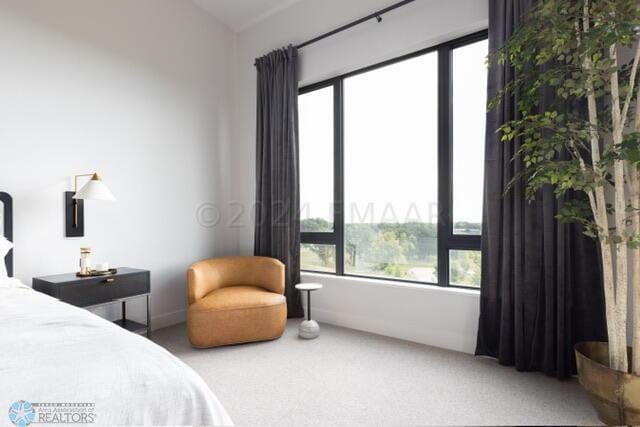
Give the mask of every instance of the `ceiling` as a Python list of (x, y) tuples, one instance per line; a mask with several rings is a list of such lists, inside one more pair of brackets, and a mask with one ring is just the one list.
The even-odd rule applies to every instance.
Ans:
[(195, 4), (208, 12), (237, 32), (240, 32), (256, 24), (262, 20), (300, 0), (192, 0)]

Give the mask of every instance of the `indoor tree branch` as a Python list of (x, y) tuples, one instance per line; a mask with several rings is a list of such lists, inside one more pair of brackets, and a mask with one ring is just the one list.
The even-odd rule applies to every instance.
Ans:
[[(619, 366), (624, 366), (623, 357), (626, 361), (626, 352), (621, 354), (619, 342), (622, 335), (626, 335), (626, 331), (621, 331), (618, 322), (613, 321), (617, 317), (615, 312), (616, 302), (613, 259), (609, 237), (609, 227), (605, 193), (603, 185), (598, 185), (594, 190), (596, 198), (596, 210), (592, 213), (599, 230), (599, 239), (601, 248), (606, 315), (608, 320), (607, 327), (610, 346), (609, 358), (611, 368), (615, 369)], [(590, 135), (592, 163), (597, 176), (602, 180), (604, 174), (599, 165), (601, 160), (599, 140), (597, 104), (593, 79), (593, 64), (589, 54), (585, 54), (583, 67), (587, 74), (587, 102), (590, 127)], [(583, 31), (587, 34), (590, 30), (590, 4), (589, 0), (585, 0), (583, 10)]]
[[(626, 213), (627, 205), (624, 163), (621, 159), (615, 159), (614, 164), (614, 207), (616, 238), (614, 245), (616, 249), (616, 316), (614, 321), (620, 329), (626, 331), (627, 319), (628, 267), (628, 251), (625, 237), (627, 233), (627, 217)], [(611, 99), (612, 136), (614, 146), (619, 147), (623, 141), (623, 119), (621, 118), (618, 67), (617, 45), (613, 44), (609, 50), (609, 55), (613, 65), (610, 77)], [(628, 359), (624, 357), (617, 369), (624, 372), (628, 372)], [(626, 350), (626, 338), (624, 343), (617, 343)]]
[(640, 43), (637, 43), (632, 67), (630, 75), (630, 83), (629, 90), (626, 97), (622, 111), (622, 114), (620, 127), (623, 129), (625, 128), (628, 113), (633, 96), (635, 88), (636, 76), (637, 78), (638, 65), (640, 61)]
[[(632, 206), (635, 210), (632, 216), (632, 231), (635, 245), (632, 248), (632, 275), (634, 308), (633, 313), (633, 332), (632, 345), (633, 349), (632, 354), (633, 359), (632, 364), (633, 373), (640, 376), (640, 313), (637, 302), (640, 301), (640, 247), (637, 247), (640, 243), (640, 173), (637, 165), (630, 165), (631, 197)], [(635, 131), (640, 132), (640, 88), (638, 88), (638, 93), (636, 97), (635, 126)]]

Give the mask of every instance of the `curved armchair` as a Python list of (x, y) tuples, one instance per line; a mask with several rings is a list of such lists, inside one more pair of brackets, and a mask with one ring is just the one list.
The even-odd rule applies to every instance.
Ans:
[(203, 348), (275, 339), (280, 337), (284, 331), (287, 316), (286, 301), (284, 296), (285, 266), (279, 260), (263, 257), (225, 257), (200, 261), (189, 267), (187, 274), (187, 281), (189, 308), (187, 314), (187, 329), (190, 342), (194, 347)]

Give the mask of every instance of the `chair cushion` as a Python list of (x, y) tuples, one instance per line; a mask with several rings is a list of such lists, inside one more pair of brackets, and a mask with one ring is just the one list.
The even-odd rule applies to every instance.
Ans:
[(253, 286), (233, 286), (219, 289), (209, 293), (203, 298), (191, 305), (191, 309), (195, 311), (213, 311), (233, 309), (239, 309), (271, 306), (286, 303), (286, 298), (282, 295), (267, 291), (261, 288)]
[(287, 313), (286, 298), (282, 295), (267, 291), (261, 288), (252, 286), (233, 286), (215, 290), (190, 306), (187, 313), (187, 327), (189, 339), (194, 347), (203, 348), (242, 343), (275, 339), (281, 336), (285, 329)]

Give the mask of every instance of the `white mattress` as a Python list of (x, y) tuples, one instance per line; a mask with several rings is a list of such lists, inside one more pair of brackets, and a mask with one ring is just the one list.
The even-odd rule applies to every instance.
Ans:
[(141, 336), (129, 332), (85, 310), (62, 303), (21, 284), (15, 279), (0, 279), (0, 414), (7, 414), (12, 403), (21, 400), (33, 403), (95, 403), (95, 424), (124, 425), (230, 425), (231, 421), (224, 408), (199, 376), (191, 369), (167, 351)]

